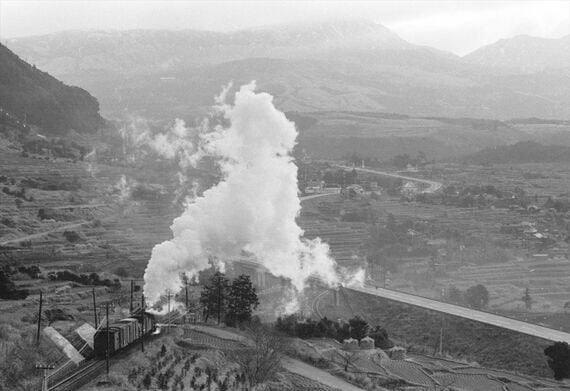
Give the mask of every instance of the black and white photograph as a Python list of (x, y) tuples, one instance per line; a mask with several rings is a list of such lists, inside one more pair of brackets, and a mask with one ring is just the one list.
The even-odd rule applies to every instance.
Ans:
[(570, 391), (570, 0), (0, 0), (0, 391)]

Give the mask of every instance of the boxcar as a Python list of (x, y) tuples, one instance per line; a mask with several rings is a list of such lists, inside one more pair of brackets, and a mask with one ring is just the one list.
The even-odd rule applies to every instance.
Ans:
[(106, 355), (107, 347), (107, 333), (109, 336), (109, 354), (112, 355), (118, 351), (125, 348), (139, 339), (143, 333), (143, 324), (144, 326), (144, 335), (149, 335), (154, 332), (156, 328), (155, 324), (155, 320), (153, 315), (145, 312), (137, 311), (129, 318), (123, 319), (110, 325), (108, 329), (105, 327), (100, 328), (94, 335), (94, 353), (96, 356), (103, 357)]

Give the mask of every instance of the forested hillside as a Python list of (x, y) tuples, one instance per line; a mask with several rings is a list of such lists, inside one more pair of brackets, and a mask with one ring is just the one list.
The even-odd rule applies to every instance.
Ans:
[(99, 113), (99, 104), (97, 99), (81, 88), (68, 86), (53, 77), (22, 60), (6, 47), (0, 44), (0, 109), (4, 112), (24, 123), (38, 126), (45, 132), (51, 135), (62, 135), (71, 129), (80, 133), (93, 132), (106, 123)]
[(481, 164), (509, 164), (532, 163), (555, 162), (570, 162), (570, 147), (558, 145), (545, 145), (532, 141), (525, 141), (510, 145), (487, 148), (465, 157), (464, 160), (470, 163)]

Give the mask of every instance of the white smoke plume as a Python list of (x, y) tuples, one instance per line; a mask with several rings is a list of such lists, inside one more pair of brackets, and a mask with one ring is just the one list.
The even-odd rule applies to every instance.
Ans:
[(227, 126), (218, 125), (214, 131), (201, 135), (201, 153), (219, 158), (222, 180), (188, 205), (182, 215), (175, 219), (171, 227), (173, 238), (155, 246), (145, 272), (145, 295), (151, 303), (157, 301), (164, 292), (177, 290), (180, 284), (179, 275), (185, 272), (190, 278), (209, 266), (207, 258), (212, 257), (228, 261), (239, 257), (243, 250), (253, 254), (273, 275), (287, 277), (299, 291), (303, 288), (308, 277), (315, 274), (330, 284), (338, 283), (334, 261), (328, 254), (328, 246), (319, 240), (308, 241), (301, 238), (303, 233), (295, 220), (301, 210), (297, 189), (297, 169), (290, 154), (296, 142), (297, 132), (293, 123), (287, 120), (284, 114), (276, 109), (272, 103), (273, 97), (266, 93), (254, 93), (254, 83), (241, 87), (237, 93), (233, 104), (224, 103), (227, 90), (216, 101)]
[(98, 171), (97, 162), (97, 155), (96, 150), (94, 147), (89, 153), (85, 155), (83, 159), (86, 164), (86, 168), (87, 170), (90, 174), (90, 176), (94, 178)]
[(172, 126), (166, 129), (162, 132), (153, 133), (148, 123), (145, 119), (139, 117), (137, 118), (131, 118), (119, 131), (123, 141), (123, 152), (127, 159), (133, 162), (149, 153), (142, 147), (149, 147), (149, 149), (159, 156), (169, 160), (176, 161), (182, 169), (194, 166), (199, 158), (194, 143), (198, 136), (200, 128), (191, 128), (187, 127), (185, 121), (177, 118)]
[(125, 203), (129, 198), (131, 194), (131, 185), (129, 184), (125, 175), (122, 175), (117, 184), (115, 188), (118, 192), (119, 202), (121, 203)]

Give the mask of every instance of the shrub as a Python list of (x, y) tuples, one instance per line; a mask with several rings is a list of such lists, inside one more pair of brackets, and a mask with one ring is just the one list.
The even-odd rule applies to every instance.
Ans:
[(70, 243), (74, 243), (80, 240), (80, 236), (77, 232), (73, 231), (66, 231), (68, 230), (64, 231), (63, 235)]

